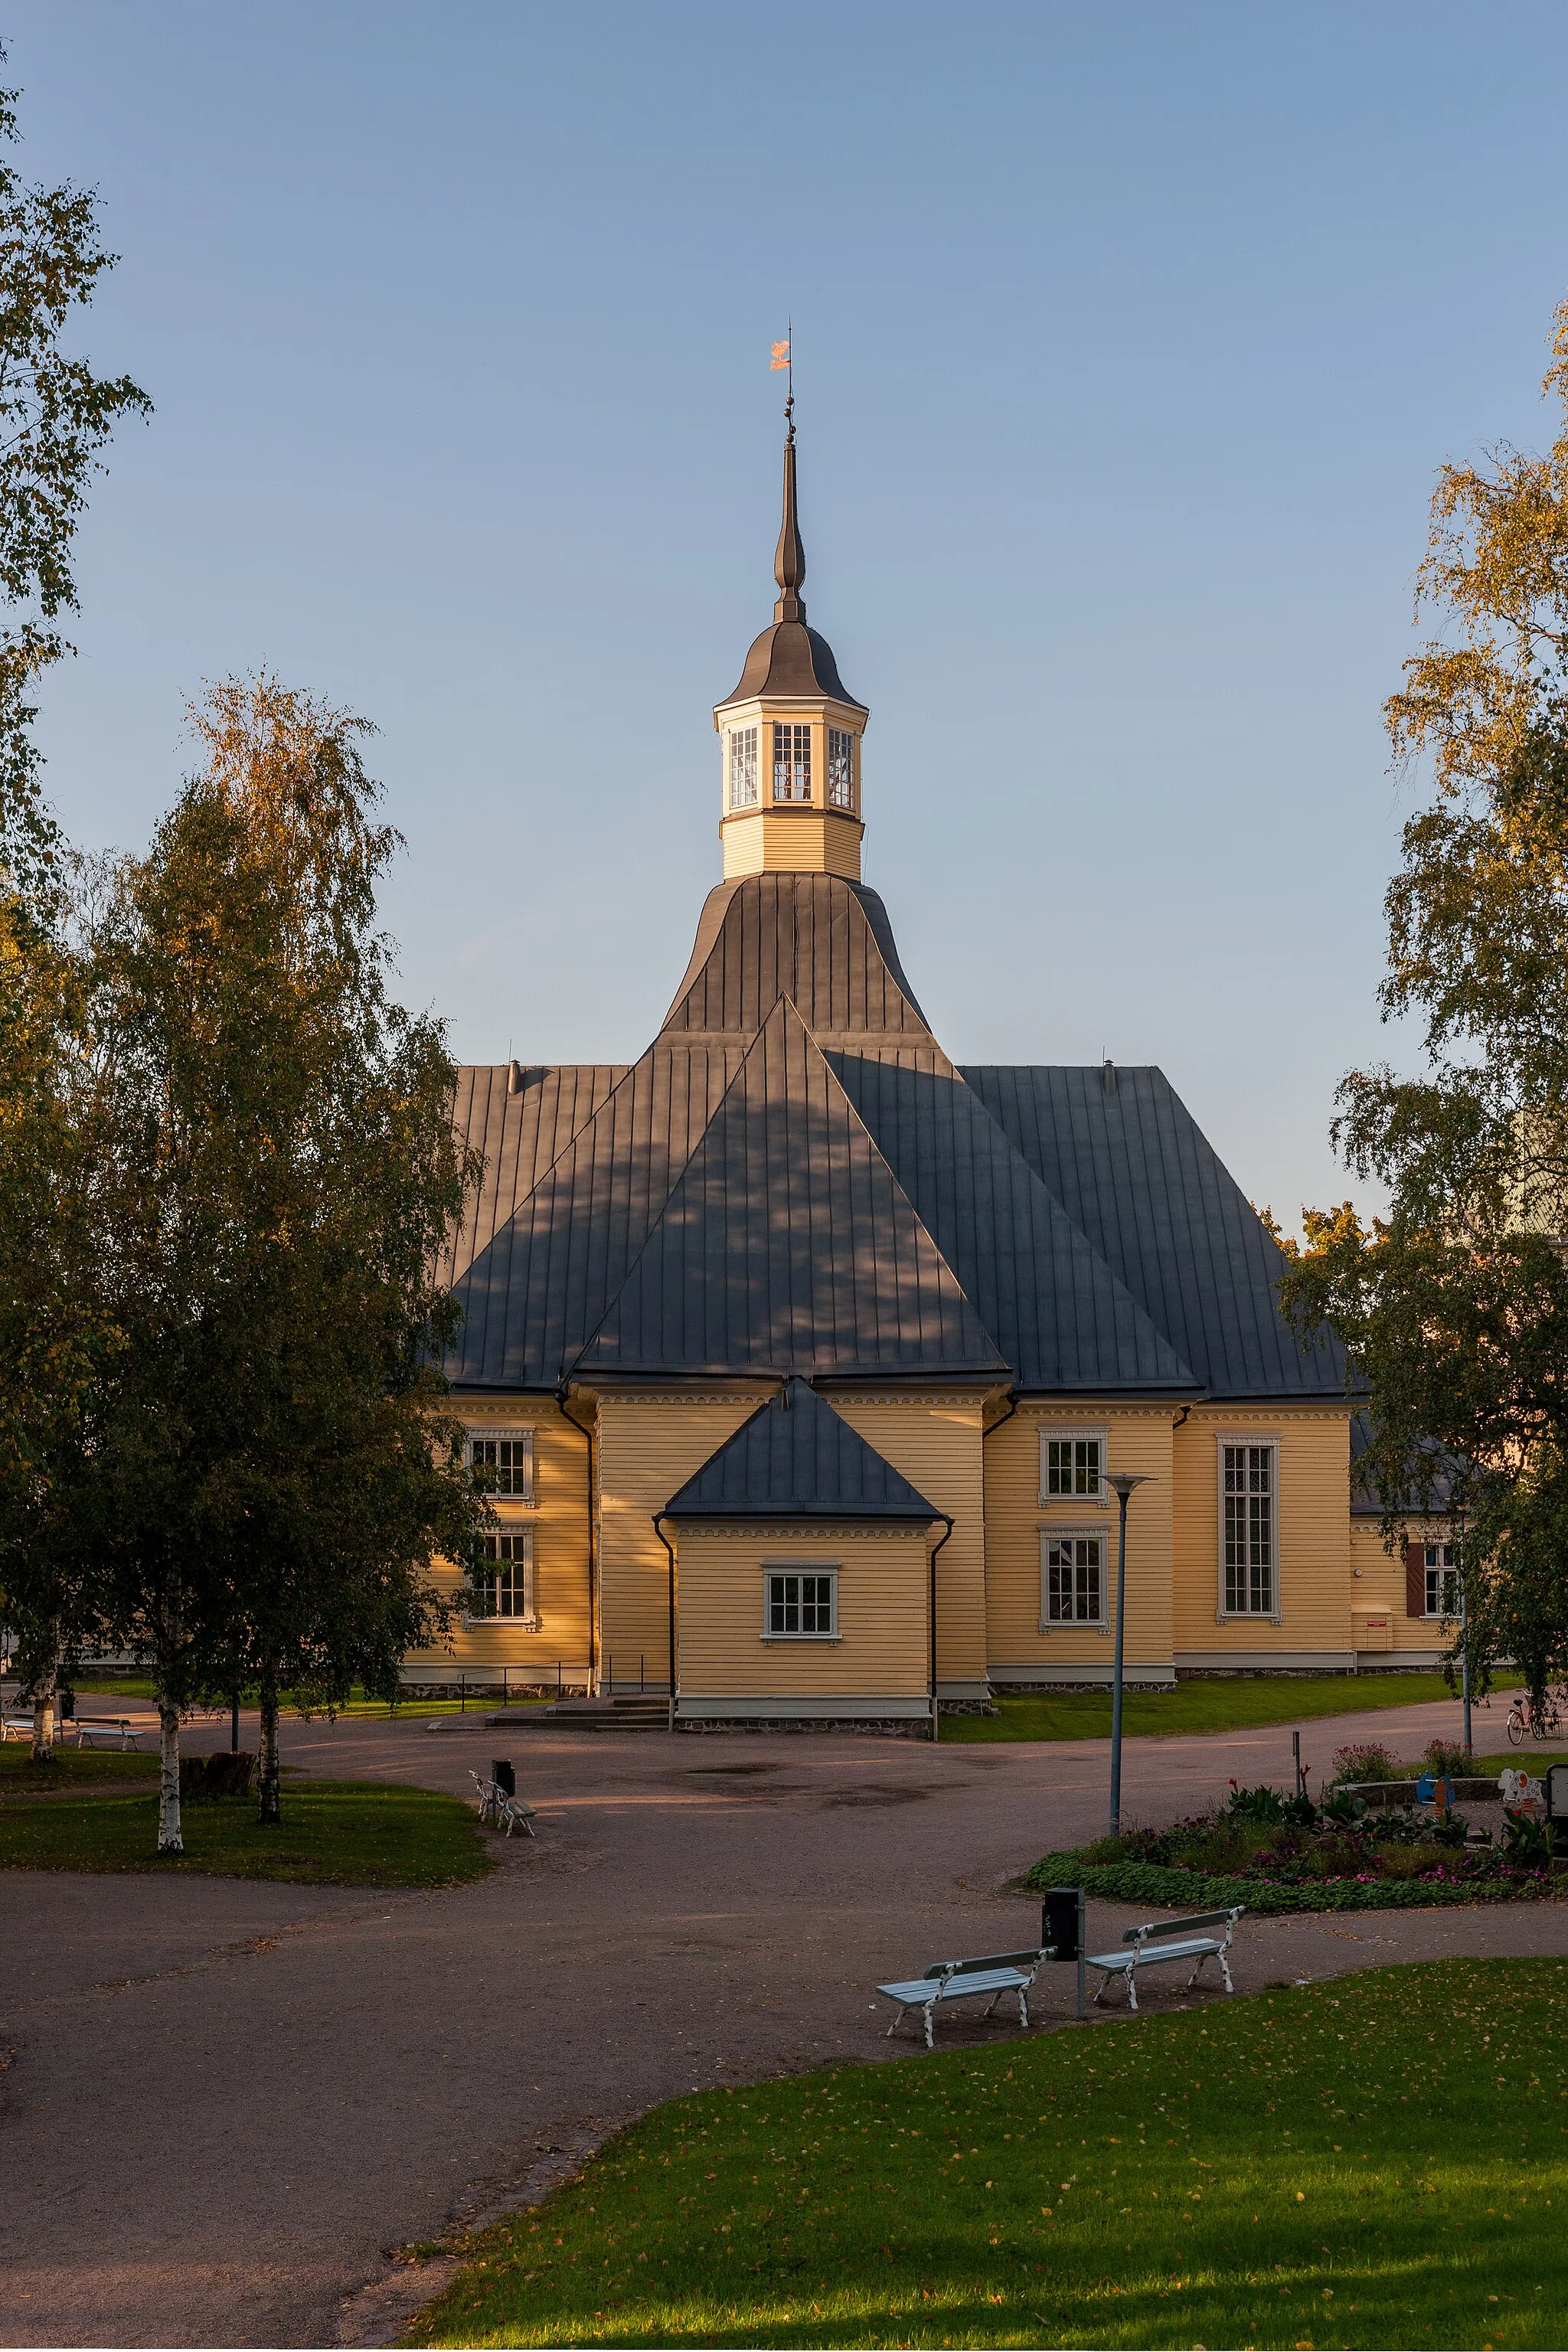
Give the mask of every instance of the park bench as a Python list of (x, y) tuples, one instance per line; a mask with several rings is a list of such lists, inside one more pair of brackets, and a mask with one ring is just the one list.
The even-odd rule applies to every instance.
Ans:
[(133, 1725), (129, 1718), (87, 1718), (73, 1719), (79, 1748), (116, 1742), (122, 1750), (136, 1748), (141, 1734), (141, 1727)]
[(531, 1838), (535, 1836), (532, 1822), (535, 1809), (509, 1792), (496, 1780), (485, 1778), (470, 1769), (470, 1774), (479, 1792), (479, 1819), (481, 1825), (494, 1826), (509, 1836), (521, 1827)]
[[(1166, 1923), (1151, 1923), (1125, 1930), (1122, 1951), (1086, 1957), (1086, 1965), (1102, 1970), (1104, 1980), (1093, 1999), (1099, 2006), (1117, 1976), (1125, 1976), (1131, 2009), (1137, 2011), (1136, 1975), (1139, 1969), (1166, 1962), (1195, 1961), (1187, 1989), (1194, 1989), (1207, 1959), (1218, 1958), (1226, 1993), (1235, 1992), (1227, 1960), (1237, 1922), (1246, 1907), (1238, 1906)], [(1194, 1932), (1225, 1925), (1224, 1937)]]
[(30, 1713), (25, 1716), (6, 1717), (0, 1720), (0, 1739), (9, 1739), (13, 1738), (32, 1739), (34, 1728), (34, 1718)]
[(932, 1964), (920, 1979), (878, 1985), (877, 1990), (898, 2005), (888, 2034), (892, 2035), (906, 2011), (922, 2012), (926, 2047), (933, 2047), (932, 2022), (935, 2011), (941, 2005), (962, 1999), (989, 1997), (983, 2016), (988, 2017), (1004, 1993), (1016, 1992), (1021, 2025), (1028, 2026), (1026, 1996), (1044, 1960), (1053, 1956), (1049, 1946), (1022, 1951)]

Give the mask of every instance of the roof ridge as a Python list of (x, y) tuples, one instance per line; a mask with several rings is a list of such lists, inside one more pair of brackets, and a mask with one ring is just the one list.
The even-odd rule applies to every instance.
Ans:
[[(917, 1245), (922, 1244), (932, 1255), (938, 1277), (951, 1284), (956, 1301), (992, 1355), (991, 1361), (998, 1370), (1009, 1369), (1002, 1351), (951, 1264), (816, 1042), (793, 998), (782, 990), (747, 1047), (674, 1182), (599, 1319), (577, 1350), (570, 1369), (575, 1370), (592, 1351), (661, 1237), (677, 1198), (751, 1067), (753, 1056), (761, 1053), (777, 1019), (787, 1040), (792, 1021), (808, 1050), (806, 1066), (819, 1071), (828, 1106), (847, 1118), (851, 1134), (858, 1138), (890, 1190), (894, 1215), (901, 1210), (911, 1224)], [(784, 1366), (770, 1366), (778, 1377), (785, 1377)]]

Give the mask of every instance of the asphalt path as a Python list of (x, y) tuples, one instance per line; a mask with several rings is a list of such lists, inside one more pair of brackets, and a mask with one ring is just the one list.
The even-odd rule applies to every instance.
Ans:
[[(0, 2236), (0, 2344), (283, 2346), (385, 2341), (434, 2275), (391, 2263), (390, 2250), (532, 2197), (610, 2130), (658, 2101), (692, 2088), (900, 2053), (871, 1988), (938, 1959), (1037, 1940), (1040, 1911), (1013, 1883), (1041, 1853), (1093, 1836), (1105, 1823), (1108, 1742), (949, 1745), (844, 1736), (591, 1734), (553, 1729), (521, 1708), (499, 1732), (478, 1717), (285, 1725), (284, 1760), (315, 1775), (406, 1780), (471, 1795), (468, 1769), (509, 1754), (539, 1815), (537, 1841), (496, 1841), (500, 1868), (484, 1882), (438, 1894), (310, 1890), (216, 1879), (6, 1874), (0, 2093), (7, 2222)], [(1241, 1990), (1411, 1958), (1568, 1948), (1568, 1909), (1556, 1906), (1241, 1923), (1234, 1968)], [(1200, 1809), (1237, 1780), (1289, 1779), (1291, 1727), (1127, 1743), (1123, 1817), (1154, 1823)], [(1457, 1729), (1458, 1706), (1446, 1702), (1301, 1725), (1304, 1754), (1321, 1769), (1338, 1746), (1382, 1736), (1405, 1754)], [(1050, 1971), (1036, 2008), (1046, 2031), (1071, 2017), (1073, 1970)], [(1092, 1905), (1091, 1948), (1116, 1941), (1132, 1912)], [(983, 2042), (1016, 2029), (944, 2021), (943, 2040)], [(1150, 2011), (1187, 2000), (1173, 1970), (1151, 1981)], [(1501, 1748), (1501, 1709), (1477, 1720), (1478, 1746)], [(191, 1747), (226, 1746), (227, 1724), (194, 1730)]]

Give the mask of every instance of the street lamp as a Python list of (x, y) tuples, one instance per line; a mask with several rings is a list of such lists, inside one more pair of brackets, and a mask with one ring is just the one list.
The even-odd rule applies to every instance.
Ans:
[(1118, 1496), (1120, 1509), (1118, 1578), (1113, 1676), (1113, 1697), (1110, 1830), (1112, 1836), (1120, 1834), (1121, 1737), (1122, 1716), (1127, 1511), (1130, 1496), (1137, 1486), (1147, 1481), (1144, 1474), (1107, 1473), (1107, 1482)]

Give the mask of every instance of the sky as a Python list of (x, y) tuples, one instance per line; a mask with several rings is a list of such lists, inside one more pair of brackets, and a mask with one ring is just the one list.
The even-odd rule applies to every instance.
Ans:
[(911, 985), (956, 1061), (1159, 1063), (1250, 1196), (1293, 1225), (1301, 1202), (1376, 1198), (1335, 1162), (1327, 1134), (1341, 1074), (1417, 1044), (1379, 1024), (1383, 895), (1420, 786), (1391, 778), (1381, 708), (1419, 638), (1412, 600), (1437, 465), (1552, 434), (1539, 392), (1551, 312), (1568, 285), (1568, 12), (1532, 5), (531, 5), (18, 0), (1, 15), (32, 178), (94, 185), (118, 264), (74, 340), (101, 371), (133, 374), (156, 413), (119, 431), (80, 537), (78, 656), (50, 677), (40, 729), (51, 798), (69, 836), (90, 848), (142, 845), (195, 758), (183, 714), (205, 682), (264, 667), (375, 721), (373, 764), (406, 845), (384, 895), (407, 1002), (442, 1013), (459, 1060), (631, 1060), (658, 1026), (718, 869), (719, 755), (710, 716), (771, 611), (783, 418), (769, 347), (794, 317), (806, 604), (871, 719), (864, 755), (864, 877), (885, 897)]

